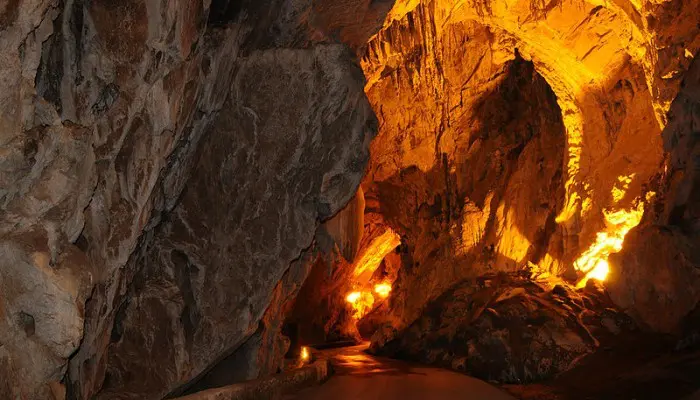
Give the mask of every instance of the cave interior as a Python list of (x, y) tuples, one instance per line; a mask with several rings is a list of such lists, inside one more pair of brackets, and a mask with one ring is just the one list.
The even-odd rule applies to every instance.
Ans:
[[(700, 0), (205, 0), (11, 0), (0, 3), (0, 274), (0, 399), (45, 400), (214, 399), (213, 391), (280, 381), (327, 361), (332, 367), (345, 348), (361, 348), (365, 358), (472, 377), (517, 400), (700, 399), (700, 60)], [(336, 374), (318, 387), (341, 387), (343, 365)]]

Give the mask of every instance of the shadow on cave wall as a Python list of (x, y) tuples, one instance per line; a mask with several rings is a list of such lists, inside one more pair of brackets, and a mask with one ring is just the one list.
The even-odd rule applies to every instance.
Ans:
[(349, 309), (345, 303), (345, 296), (349, 279), (348, 275), (352, 266), (341, 257), (331, 258), (320, 254), (314, 262), (309, 274), (301, 288), (288, 315), (286, 316), (283, 334), (289, 337), (291, 344), (287, 357), (294, 357), (299, 350), (301, 345), (316, 345), (331, 342), (350, 341), (358, 338), (350, 336), (352, 321)]
[[(517, 270), (526, 266), (524, 261), (539, 262), (547, 253), (555, 257), (561, 256), (561, 241), (557, 234), (554, 218), (561, 209), (564, 198), (562, 173), (566, 138), (560, 110), (553, 93), (543, 78), (536, 73), (531, 63), (518, 57), (507, 66), (499, 85), (474, 103), (473, 113), (457, 121), (468, 134), (462, 135), (458, 147), (466, 150), (454, 160), (442, 153), (442, 163), (425, 172), (415, 167), (405, 169), (384, 181), (371, 184), (366, 194), (364, 244), (368, 244), (373, 236), (382, 232), (380, 225), (387, 225), (402, 235), (402, 245), (391, 255), (393, 264), (401, 266), (392, 296), (360, 321), (358, 327), (366, 339), (389, 318), (398, 317), (406, 322), (415, 319), (424, 305), (460, 282), (481, 274)], [(349, 338), (347, 307), (343, 299), (349, 287), (342, 272), (352, 267), (341, 259), (335, 261), (319, 259), (301, 290), (291, 313), (287, 318), (293, 343), (298, 340), (308, 344)], [(484, 210), (483, 226), (476, 230), (465, 217), (473, 209)], [(478, 230), (478, 238), (470, 237)]]
[[(566, 140), (564, 127), (554, 93), (532, 65), (519, 57), (507, 65), (505, 77), (494, 91), (486, 93), (474, 106), (475, 133), (460, 138), (468, 152), (454, 161), (441, 154), (442, 163), (425, 172), (415, 167), (406, 169), (366, 190), (366, 197), (375, 199), (380, 208), (366, 211), (380, 214), (383, 222), (401, 234), (403, 242), (402, 263), (396, 295), (392, 296), (392, 307), (401, 320), (408, 321), (417, 317), (417, 313), (424, 304), (461, 280), (491, 271), (513, 271), (523, 267), (525, 261), (538, 262), (548, 251), (555, 259), (562, 248), (557, 242), (555, 217), (561, 208), (564, 197), (562, 172)], [(467, 202), (476, 210), (484, 210), (486, 222), (477, 232), (479, 237), (466, 239), (471, 244), (465, 245), (464, 230), (475, 228), (465, 219)], [(465, 116), (456, 123), (468, 125), (470, 116)]]

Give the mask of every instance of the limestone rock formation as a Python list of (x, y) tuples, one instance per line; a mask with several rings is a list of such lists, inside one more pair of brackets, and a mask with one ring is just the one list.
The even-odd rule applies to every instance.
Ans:
[[(382, 217), (374, 222), (389, 226), (401, 234), (404, 247), (398, 289), (392, 297), (392, 305), (400, 322), (407, 323), (418, 317), (424, 305), (462, 279), (490, 271), (516, 271), (527, 261), (550, 261), (553, 255), (561, 254), (562, 238), (556, 235), (554, 219), (563, 208), (564, 188), (562, 179), (566, 135), (554, 94), (529, 62), (519, 59), (504, 66), (492, 80), (487, 80), (481, 85), (482, 97), (465, 103), (464, 109), (455, 115), (456, 121), (444, 122), (444, 135), (429, 132), (431, 120), (419, 119), (415, 127), (403, 133), (406, 142), (421, 143), (414, 135), (426, 134), (423, 150), (410, 150), (406, 156), (428, 150), (429, 158), (419, 158), (426, 165), (407, 167), (390, 176), (372, 181), (366, 178), (367, 198), (374, 197), (378, 205), (376, 211)], [(380, 171), (392, 165), (387, 157), (393, 157), (391, 144), (397, 140), (388, 129), (402, 123), (401, 115), (422, 115), (413, 107), (429, 109), (433, 101), (428, 97), (424, 103), (416, 102), (404, 105), (410, 109), (392, 113), (372, 147), (372, 171)], [(389, 78), (370, 89), (370, 99), (379, 102), (379, 91), (390, 90), (395, 83)], [(436, 140), (449, 141), (449, 151), (441, 152)], [(432, 156), (433, 151), (440, 151), (440, 159)], [(412, 88), (407, 81), (404, 90), (411, 92)], [(382, 102), (380, 107), (387, 107), (392, 103)], [(399, 78), (399, 86), (405, 82)]]
[[(593, 348), (601, 322), (574, 321), (579, 300), (522, 282), (480, 289), (476, 277), (533, 272), (536, 277), (586, 282), (579, 259), (593, 253), (594, 264), (611, 267), (607, 284), (613, 302), (647, 329), (676, 333), (700, 302), (698, 258), (697, 128), (700, 124), (699, 1), (491, 0), (11, 0), (0, 3), (0, 377), (0, 398), (55, 399), (155, 399), (278, 371), (290, 343), (281, 333), (286, 318), (310, 318), (324, 340), (360, 336), (345, 298), (367, 258), (372, 266), (361, 277), (364, 285), (386, 279), (394, 284), (389, 298), (377, 302), (362, 330), (379, 329), (374, 349), (440, 363), (488, 378), (522, 380), (545, 377), (564, 369)], [(469, 299), (506, 288), (519, 294), (491, 303), (493, 312), (471, 314)], [(494, 351), (515, 355), (491, 365), (484, 357)], [(551, 363), (543, 371), (527, 363), (528, 356)], [(527, 349), (513, 342), (518, 333), (526, 336)], [(425, 344), (430, 352), (416, 351), (415, 343)], [(557, 303), (543, 311), (542, 301)], [(489, 332), (481, 340), (473, 330)], [(476, 355), (468, 364), (458, 358)]]
[[(352, 54), (331, 30), (346, 26), (326, 12), (338, 7), (331, 1), (282, 0), (270, 2), (101, 0), (89, 1), (22, 0), (0, 3), (0, 106), (0, 369), (2, 398), (158, 398), (189, 383), (257, 334), (264, 346), (277, 341), (283, 305), (305, 278), (306, 265), (284, 274), (311, 242), (317, 225), (343, 207), (358, 188), (376, 123), (363, 91), (364, 78)], [(374, 16), (363, 25), (355, 21), (350, 36), (357, 46), (382, 25), (382, 7), (361, 1), (355, 11)], [(277, 349), (261, 356), (258, 373), (270, 370), (286, 350), (281, 342)]]
[(665, 172), (655, 181), (661, 194), (643, 224), (630, 234), (621, 253), (614, 260), (612, 275), (608, 286), (615, 302), (654, 330), (678, 333), (686, 316), (700, 304), (700, 249), (698, 217), (698, 149), (698, 128), (700, 121), (700, 63), (695, 59), (683, 80), (682, 87), (669, 112), (669, 123), (663, 132), (665, 148), (669, 155), (664, 167)]
[[(612, 336), (635, 327), (623, 313), (606, 308), (613, 304), (603, 294), (593, 289), (580, 293), (571, 292), (560, 285), (553, 288), (546, 282), (538, 283), (525, 276), (500, 274), (482, 277), (460, 283), (429, 304), (419, 318), (402, 332), (393, 332), (394, 337), (387, 341), (386, 332), (379, 332), (378, 338), (385, 341), (379, 345), (376, 341), (371, 350), (379, 354), (413, 359), (430, 364), (436, 364), (472, 375), (485, 380), (507, 383), (523, 383), (545, 380), (567, 370), (581, 358), (596, 349), (599, 343), (595, 336)], [(607, 330), (601, 334), (594, 329)]]
[[(515, 271), (534, 266), (538, 273), (586, 283), (582, 265), (610, 268), (609, 282), (612, 300), (648, 329), (673, 332), (697, 303), (697, 267), (692, 198), (693, 110), (693, 61), (700, 48), (699, 1), (598, 2), (578, 1), (419, 1), (398, 0), (379, 33), (372, 38), (361, 64), (369, 81), (365, 89), (379, 118), (380, 132), (372, 144), (370, 167), (362, 185), (367, 200), (366, 234), (380, 226), (388, 226), (402, 236), (402, 264), (381, 333), (373, 338), (379, 346), (424, 316), (426, 307), (461, 281), (492, 271)], [(655, 208), (666, 208), (659, 217)]]
[[(192, 177), (188, 179), (178, 204), (142, 245), (144, 255), (137, 255), (128, 266), (136, 271), (135, 284), (121, 303), (114, 323), (119, 332), (111, 336), (106, 374), (110, 379), (102, 387), (105, 399), (126, 391), (159, 399), (181, 381), (181, 376), (195, 376), (206, 370), (214, 360), (234, 350), (256, 330), (270, 302), (271, 293), (293, 260), (311, 243), (318, 220), (328, 217), (349, 200), (361, 178), (367, 151), (347, 151), (366, 148), (370, 139), (372, 112), (364, 97), (359, 70), (352, 71), (351, 54), (341, 46), (319, 46), (308, 50), (270, 50), (253, 53), (239, 62), (228, 99), (195, 153)], [(165, 359), (169, 369), (157, 369)], [(159, 343), (149, 341), (159, 337), (168, 339)], [(133, 354), (146, 351), (142, 356), (134, 359)]]

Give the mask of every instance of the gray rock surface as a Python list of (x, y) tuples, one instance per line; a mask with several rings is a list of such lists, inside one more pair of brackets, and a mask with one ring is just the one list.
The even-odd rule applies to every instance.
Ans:
[[(311, 242), (318, 223), (338, 211), (354, 194), (362, 174), (376, 122), (363, 92), (363, 76), (352, 54), (314, 16), (335, 6), (332, 1), (278, 0), (272, 2), (103, 0), (84, 1), (16, 0), (0, 3), (0, 291), (0, 356), (0, 398), (157, 398), (190, 382), (251, 337), (262, 319), (278, 320), (282, 303), (304, 279), (303, 267), (280, 282), (290, 264)], [(353, 37), (360, 43), (381, 25), (383, 8), (359, 1), (357, 11), (375, 15)], [(279, 341), (277, 325), (263, 334), (263, 343)], [(279, 359), (284, 346), (262, 357)]]
[[(177, 206), (144, 243), (145, 253), (129, 264), (139, 272), (116, 317), (119, 336), (112, 335), (107, 371), (110, 381), (102, 387), (103, 398), (111, 398), (116, 393), (130, 392), (141, 395), (157, 388), (149, 397), (159, 398), (181, 381), (181, 376), (195, 376), (206, 370), (213, 360), (234, 350), (256, 330), (270, 302), (273, 290), (291, 263), (311, 243), (318, 221), (331, 215), (349, 200), (361, 178), (367, 154), (366, 148), (371, 137), (373, 114), (363, 94), (360, 70), (351, 66), (352, 55), (341, 46), (322, 45), (309, 50), (268, 50), (254, 53), (240, 61), (228, 100), (197, 149), (193, 170)], [(169, 369), (158, 369), (165, 359)], [(146, 352), (142, 357), (132, 357), (139, 352)]]

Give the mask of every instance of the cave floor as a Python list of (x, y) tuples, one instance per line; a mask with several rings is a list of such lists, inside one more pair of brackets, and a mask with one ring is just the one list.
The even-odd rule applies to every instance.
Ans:
[(402, 361), (373, 356), (365, 353), (368, 343), (362, 345), (321, 351), (314, 353), (315, 358), (328, 358), (335, 372), (327, 382), (322, 385), (303, 390), (293, 395), (286, 396), (285, 400), (302, 399), (306, 400), (323, 399), (343, 400), (348, 399), (399, 399), (403, 400), (416, 399), (426, 399), (503, 400), (515, 400), (512, 396), (485, 382), (465, 375), (434, 367), (429, 367)]

